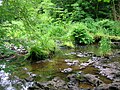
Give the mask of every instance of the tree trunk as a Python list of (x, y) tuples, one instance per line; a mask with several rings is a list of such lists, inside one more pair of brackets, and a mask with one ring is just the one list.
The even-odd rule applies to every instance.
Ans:
[(120, 22), (120, 0), (118, 3), (118, 19)]
[(116, 9), (115, 5), (114, 0), (112, 0), (112, 2), (113, 6), (112, 6), (113, 18), (115, 20), (117, 20), (117, 16)]

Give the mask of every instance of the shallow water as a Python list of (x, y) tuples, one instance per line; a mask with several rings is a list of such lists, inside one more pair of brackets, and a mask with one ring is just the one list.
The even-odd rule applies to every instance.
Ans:
[[(31, 64), (27, 61), (23, 61), (23, 59), (21, 63), (20, 64), (17, 60), (15, 63), (15, 61), (10, 64), (14, 66), (13, 68), (16, 68), (15, 70), (13, 69), (13, 72), (10, 74), (8, 73), (6, 81), (8, 83), (7, 85), (3, 85), (5, 80), (0, 79), (0, 90), (26, 90), (27, 86), (33, 84), (31, 83), (27, 83), (24, 79), (28, 79), (28, 80), (32, 79), (30, 78), (31, 76), (34, 77), (34, 81), (38, 81), (43, 82), (48, 81), (54, 78), (55, 77), (59, 77), (64, 80), (67, 80), (66, 76), (70, 73), (63, 73), (60, 71), (67, 68), (71, 68), (74, 70), (71, 73), (74, 73), (81, 70), (78, 69), (81, 67), (77, 66), (68, 66), (65, 62), (64, 60), (67, 59), (73, 60), (77, 60), (81, 63), (86, 61), (90, 59), (91, 57), (92, 56), (80, 57), (76, 55), (79, 53), (85, 53), (92, 52), (97, 55), (99, 55), (98, 45), (90, 45), (86, 46), (79, 46), (76, 51), (73, 49), (61, 49), (61, 53), (58, 54), (52, 58), (52, 59), (41, 62), (39, 62)], [(105, 84), (111, 83), (111, 81), (105, 77), (102, 76), (98, 74), (98, 70), (91, 66), (89, 66), (81, 71), (85, 72), (83, 73), (87, 73), (94, 74), (100, 76), (100, 78)], [(88, 83), (82, 83), (81, 85), (80, 83), (80, 88), (94, 88)], [(119, 60), (120, 58), (118, 57), (114, 57), (113, 60)], [(4, 77), (6, 73), (4, 72), (3, 74), (0, 74), (1, 75), (0, 77)], [(116, 49), (112, 51), (114, 51), (114, 53), (118, 51), (120, 51)], [(10, 86), (11, 87), (7, 89), (8, 86)], [(11, 76), (13, 77), (12, 79), (10, 78)], [(17, 83), (13, 83), (13, 82), (17, 81), (15, 82)], [(24, 81), (19, 81), (22, 80)], [(0, 72), (1, 73), (1, 70)], [(15, 78), (16, 77), (18, 78)], [(12, 85), (11, 83), (12, 82)]]

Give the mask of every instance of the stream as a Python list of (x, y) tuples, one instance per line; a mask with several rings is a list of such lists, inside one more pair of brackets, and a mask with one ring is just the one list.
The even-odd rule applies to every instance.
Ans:
[[(51, 80), (56, 77), (58, 77), (66, 82), (68, 81), (67, 76), (68, 78), (68, 75), (80, 72), (82, 72), (85, 74), (90, 74), (99, 76), (99, 79), (106, 84), (109, 84), (113, 82), (113, 79), (110, 79), (105, 76), (101, 75), (99, 69), (101, 68), (95, 68), (95, 66), (91, 64), (87, 65), (87, 66), (82, 68), (81, 65), (89, 60), (94, 57), (98, 57), (100, 56), (99, 52), (98, 45), (87, 45), (85, 46), (78, 46), (76, 50), (67, 48), (61, 47), (61, 52), (57, 54), (51, 59), (35, 62), (37, 63), (32, 63), (32, 64), (25, 60), (24, 61), (22, 56), (18, 57), (20, 58), (9, 60), (4, 60), (4, 62), (1, 60), (2, 63), (0, 65), (1, 69), (0, 74), (0, 90), (43, 90), (41, 89), (28, 89), (28, 88), (33, 86), (34, 82), (40, 82), (42, 83), (47, 82)], [(119, 52), (120, 53), (120, 49), (112, 49), (112, 51), (114, 55), (111, 57), (109, 63), (116, 62), (120, 62), (120, 54), (114, 54)], [(79, 89), (82, 90), (90, 89), (90, 90), (94, 88), (94, 85), (89, 82), (79, 82)]]

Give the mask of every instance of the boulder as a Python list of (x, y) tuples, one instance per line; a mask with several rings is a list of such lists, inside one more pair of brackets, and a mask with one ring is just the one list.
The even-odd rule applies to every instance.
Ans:
[(94, 90), (120, 90), (120, 82), (116, 82), (118, 83), (106, 84), (102, 84), (97, 87), (94, 88)]
[(97, 75), (87, 74), (85, 74), (84, 77), (87, 81), (95, 86), (99, 86), (100, 84), (104, 84), (103, 83), (99, 78)]
[(66, 82), (62, 80), (58, 77), (56, 77), (50, 81), (42, 83), (40, 82), (35, 82), (33, 86), (34, 87), (29, 87), (28, 90), (69, 90), (69, 89), (66, 83), (64, 83)]

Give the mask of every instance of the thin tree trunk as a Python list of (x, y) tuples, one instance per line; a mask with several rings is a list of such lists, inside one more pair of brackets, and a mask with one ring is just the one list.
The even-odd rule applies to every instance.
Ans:
[(113, 16), (114, 20), (117, 20), (117, 16), (116, 11), (114, 0), (112, 0), (113, 8), (112, 6)]
[(118, 3), (118, 19), (120, 22), (120, 0)]

